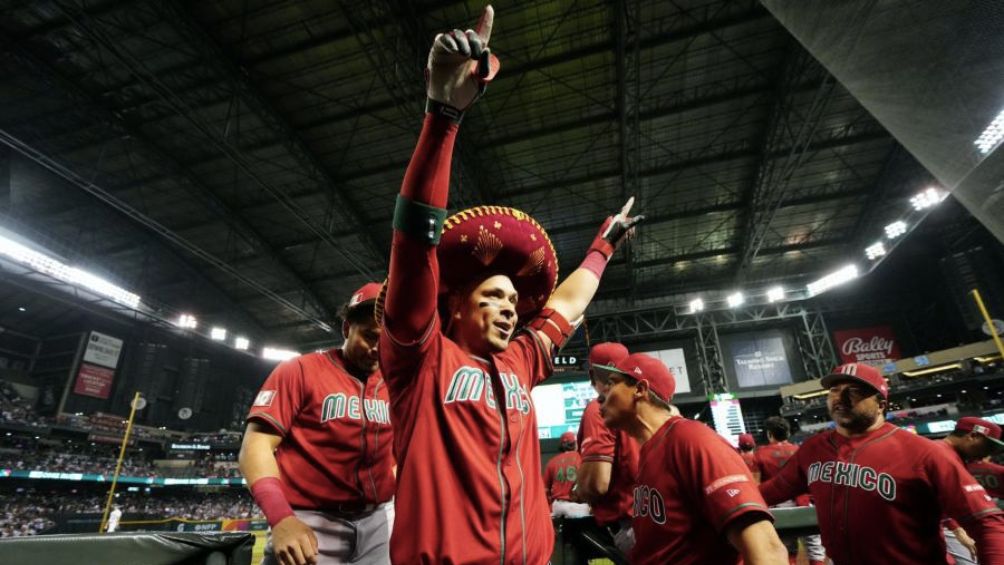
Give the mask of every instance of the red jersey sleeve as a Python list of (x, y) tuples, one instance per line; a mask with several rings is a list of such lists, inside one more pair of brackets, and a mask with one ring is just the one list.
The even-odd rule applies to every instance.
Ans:
[(582, 457), (582, 462), (600, 461), (613, 463), (616, 449), (616, 435), (604, 424), (599, 411), (600, 406), (597, 401), (591, 401), (585, 408), (580, 424), (582, 435), (579, 451)]
[(275, 368), (262, 386), (252, 405), (246, 420), (260, 422), (272, 428), (284, 436), (305, 404), (306, 397), (303, 372), (299, 359), (293, 359), (282, 363)]
[(766, 504), (741, 456), (711, 429), (697, 431), (690, 441), (674, 442), (675, 460), (666, 464), (676, 466), (684, 466), (682, 475), (687, 479), (688, 489), (698, 503), (703, 515), (720, 532), (724, 531), (730, 522), (739, 517), (752, 512), (763, 514), (764, 518), (772, 520)]
[(776, 476), (759, 485), (760, 492), (768, 504), (775, 505), (785, 501), (795, 499), (797, 496), (808, 492), (807, 478), (804, 473), (799, 458), (807, 447), (803, 446), (800, 450), (795, 453), (780, 470)]
[[(383, 330), (380, 341), (380, 361), (385, 379), (392, 389), (410, 384), (405, 378), (415, 375), (428, 349), (428, 339), (434, 331), (438, 331), (437, 308), (439, 269), (435, 246), (413, 239), (402, 232), (395, 231), (393, 237), (383, 317)], [(446, 208), (453, 148), (457, 132), (457, 125), (444, 118), (429, 114), (425, 119), (421, 133), (401, 187), (400, 195), (409, 200), (439, 208)]]
[(929, 480), (934, 488), (942, 508), (943, 514), (959, 522), (975, 540), (981, 563), (1004, 563), (1004, 517), (985, 490), (965, 468), (961, 461), (945, 455), (938, 451), (932, 450), (924, 461)]
[(553, 372), (553, 357), (551, 353), (551, 347), (546, 347), (536, 331), (527, 329), (522, 331), (510, 342), (507, 352), (511, 352), (520, 364), (527, 369), (531, 388), (539, 384), (551, 376)]

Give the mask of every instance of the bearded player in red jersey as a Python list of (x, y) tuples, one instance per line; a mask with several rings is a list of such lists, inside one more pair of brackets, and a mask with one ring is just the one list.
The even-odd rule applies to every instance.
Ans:
[(829, 390), (827, 407), (837, 429), (811, 436), (774, 478), (760, 485), (766, 501), (775, 504), (807, 492), (814, 498), (822, 541), (828, 558), (837, 565), (921, 563), (928, 564), (947, 563), (946, 548), (941, 532), (941, 517), (946, 516), (956, 519), (976, 541), (981, 564), (1004, 563), (1004, 517), (958, 459), (950, 457), (933, 442), (888, 423), (884, 419), (889, 387), (878, 370), (863, 363), (841, 365), (820, 381)]
[(636, 565), (691, 564), (726, 565), (740, 563), (764, 565), (788, 563), (787, 553), (771, 523), (772, 518), (744, 462), (727, 441), (703, 423), (673, 415), (670, 405), (675, 389), (675, 380), (669, 369), (658, 359), (644, 354), (632, 354), (618, 363), (602, 400), (602, 414), (606, 425), (613, 429), (625, 430), (641, 444), (637, 481), (634, 491), (633, 529), (636, 543), (631, 552), (631, 563)]
[(543, 564), (551, 557), (554, 535), (540, 472), (540, 450), (530, 390), (552, 373), (552, 355), (574, 331), (569, 321), (580, 318), (598, 288), (602, 272), (618, 244), (628, 237), (636, 218), (627, 217), (631, 202), (601, 227), (582, 264), (557, 287), (557, 260), (546, 232), (526, 214), (509, 208), (485, 206), (460, 212), (444, 222), (453, 146), (463, 113), (475, 101), (499, 67), (488, 51), (494, 13), (487, 7), (476, 29), (437, 35), (429, 56), (426, 118), (397, 202), (389, 273), (383, 305), (379, 362), (390, 389), (398, 464), (397, 519), (391, 542), (392, 562), (402, 564), (437, 563)]
[(577, 451), (576, 435), (570, 431), (562, 434), (559, 441), (560, 453), (549, 460), (545, 468), (544, 477), (544, 484), (548, 499), (552, 509), (552, 516), (556, 517), (577, 518), (588, 516), (590, 512), (589, 506), (574, 499), (573, 492), (581, 461), (581, 457)]
[(342, 310), (344, 345), (339, 349), (304, 355), (279, 364), (262, 386), (249, 412), (247, 429), (239, 456), (240, 468), (272, 530), (263, 563), (289, 565), (347, 563), (373, 565), (389, 564), (389, 533), (393, 523), (394, 465), (388, 393), (377, 367), (377, 346), (380, 330), (374, 318), (374, 306), (381, 284), (370, 283), (357, 290)]
[(607, 342), (594, 345), (589, 352), (589, 371), (591, 382), (598, 396), (586, 406), (582, 416), (579, 431), (579, 442), (582, 459), (576, 493), (591, 504), (594, 520), (600, 531), (594, 533), (598, 542), (606, 545), (613, 544), (626, 556), (634, 543), (633, 534), (630, 529), (635, 479), (637, 473), (639, 448), (637, 442), (622, 430), (611, 430), (604, 423), (600, 411), (600, 401), (608, 385), (608, 377), (615, 369), (615, 364), (627, 357), (629, 353), (626, 347), (620, 343)]

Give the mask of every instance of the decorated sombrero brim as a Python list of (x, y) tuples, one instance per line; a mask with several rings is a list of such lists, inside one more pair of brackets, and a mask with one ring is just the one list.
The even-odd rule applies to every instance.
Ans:
[[(558, 262), (552, 242), (544, 229), (529, 215), (519, 210), (501, 206), (479, 206), (458, 212), (445, 220), (443, 233), (437, 251), (440, 273), (439, 293), (441, 297), (479, 282), (492, 275), (503, 274), (510, 278), (519, 295), (517, 312), (521, 321), (529, 321), (543, 308), (555, 288), (558, 275)], [(381, 320), (386, 292), (385, 283), (375, 306), (377, 319)]]
[(503, 274), (510, 278), (519, 295), (517, 311), (520, 318), (527, 321), (542, 309), (554, 290), (558, 275), (558, 262), (552, 242), (543, 227), (529, 215), (514, 208), (499, 206), (479, 206), (458, 212), (447, 219), (437, 253), (440, 267), (440, 295), (447, 294), (479, 282), (489, 276)]

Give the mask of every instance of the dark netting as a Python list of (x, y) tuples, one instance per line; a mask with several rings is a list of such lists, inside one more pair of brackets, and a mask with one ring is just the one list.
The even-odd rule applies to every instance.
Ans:
[(894, 137), (943, 183), (966, 208), (1004, 242), (1004, 154), (999, 137), (1004, 134), (1004, 3), (1000, 0), (762, 0), (766, 7), (861, 103)]

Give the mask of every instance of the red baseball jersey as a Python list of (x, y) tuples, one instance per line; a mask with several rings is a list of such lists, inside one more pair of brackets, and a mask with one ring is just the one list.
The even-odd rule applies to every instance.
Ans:
[(759, 446), (754, 451), (754, 458), (756, 469), (761, 474), (760, 478), (761, 482), (766, 482), (778, 474), (782, 468), (795, 453), (799, 447), (787, 441), (786, 441)]
[(391, 499), (395, 492), (393, 443), (388, 390), (378, 370), (364, 382), (352, 376), (346, 369), (340, 349), (333, 349), (323, 353), (310, 353), (282, 363), (275, 368), (261, 388), (250, 410), (248, 418), (273, 429), (284, 437), (275, 453), (284, 494), (293, 508), (330, 510), (342, 503), (381, 503)]
[(744, 462), (747, 466), (751, 473), (759, 470), (756, 463), (755, 453), (752, 451), (740, 451), (739, 453)]
[(976, 540), (981, 562), (997, 563), (1004, 550), (1004, 518), (983, 489), (969, 474), (958, 459), (950, 457), (932, 441), (886, 423), (877, 429), (859, 437), (848, 438), (835, 431), (827, 431), (808, 439), (774, 478), (760, 486), (766, 502), (775, 504), (805, 492), (811, 493), (814, 499), (823, 544), (829, 557), (838, 565), (868, 563), (946, 563), (946, 551), (940, 524), (943, 514), (958, 520)]
[(976, 461), (968, 464), (967, 469), (974, 477), (986, 490), (990, 496), (1000, 499), (1004, 497), (1004, 466), (992, 462)]
[(581, 461), (581, 457), (577, 451), (567, 451), (554, 456), (547, 463), (544, 474), (544, 483), (549, 501), (559, 500), (572, 501), (572, 490), (576, 482), (578, 467)]
[(545, 563), (550, 559), (554, 538), (548, 502), (540, 476), (541, 460), (535, 413), (529, 390), (552, 373), (551, 354), (533, 331), (522, 331), (511, 340), (506, 350), (485, 360), (468, 355), (456, 343), (442, 335), (437, 317), (424, 341), (409, 347), (396, 343), (388, 330), (383, 332), (380, 345), (381, 366), (391, 391), (397, 456), (399, 466), (395, 524), (391, 542), (391, 561), (402, 564), (435, 563)]
[(639, 449), (637, 442), (624, 431), (614, 431), (606, 427), (600, 414), (600, 404), (598, 399), (590, 402), (584, 410), (578, 433), (578, 443), (583, 462), (601, 461), (611, 463), (612, 467), (607, 493), (592, 506), (593, 518), (601, 525), (606, 525), (632, 517), (633, 491), (638, 470)]
[(762, 514), (767, 520), (772, 518), (747, 466), (729, 443), (703, 423), (675, 416), (665, 423), (641, 448), (637, 484), (634, 489), (634, 511), (633, 526), (636, 544), (631, 553), (631, 563), (640, 565), (687, 564), (733, 564), (739, 562), (739, 554), (725, 538), (725, 532), (729, 524), (738, 517), (753, 513)]

